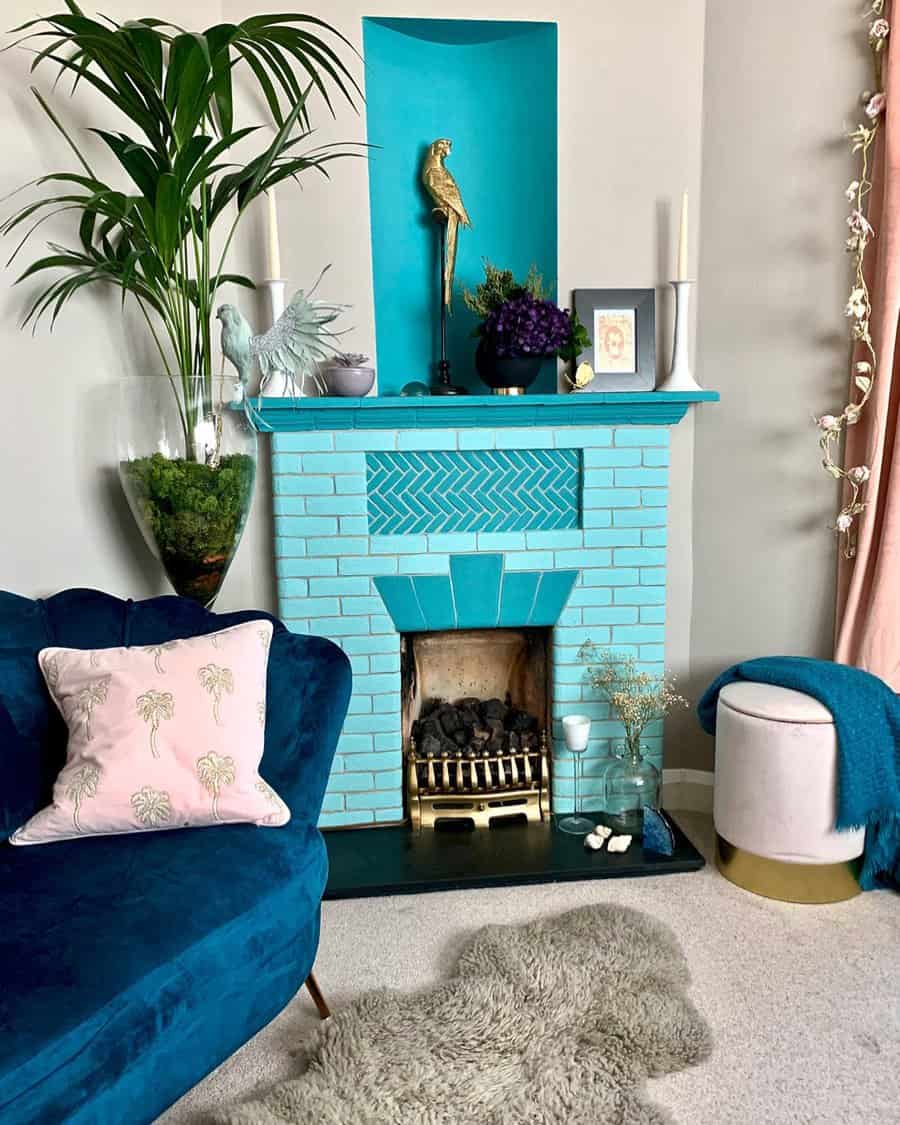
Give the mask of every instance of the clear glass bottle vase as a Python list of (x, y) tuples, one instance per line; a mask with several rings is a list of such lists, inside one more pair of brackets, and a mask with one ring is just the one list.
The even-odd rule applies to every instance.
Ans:
[(614, 750), (617, 758), (605, 773), (605, 789), (606, 821), (613, 830), (621, 834), (639, 835), (643, 828), (643, 808), (648, 807), (657, 808), (659, 800), (660, 773), (645, 756), (647, 748), (638, 741), (631, 743), (626, 741), (617, 745)]

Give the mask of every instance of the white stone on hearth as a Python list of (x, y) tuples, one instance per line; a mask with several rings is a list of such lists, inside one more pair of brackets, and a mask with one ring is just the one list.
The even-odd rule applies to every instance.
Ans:
[(632, 839), (632, 835), (622, 835), (620, 836), (614, 836), (609, 840), (608, 847), (609, 852), (625, 853), (631, 845)]

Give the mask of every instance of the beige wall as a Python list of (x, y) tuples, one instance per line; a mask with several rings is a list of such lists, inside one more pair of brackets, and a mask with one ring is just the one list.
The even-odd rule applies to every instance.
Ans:
[[(838, 251), (842, 214), (840, 190), (850, 166), (833, 140), (861, 80), (848, 35), (858, 26), (843, 0), (802, 0), (788, 12), (769, 0), (657, 0), (641, 5), (578, 3), (573, 0), (455, 0), (450, 9), (418, 1), (385, 0), (374, 7), (351, 0), (311, 1), (304, 6), (331, 19), (358, 45), (363, 14), (545, 19), (559, 22), (559, 288), (660, 285), (669, 277), (672, 254), (667, 207), (687, 187), (693, 197), (693, 262), (702, 230), (698, 365), (703, 382), (723, 392), (723, 402), (688, 417), (672, 434), (668, 661), (692, 688), (730, 660), (762, 650), (824, 651), (830, 625), (832, 546), (820, 528), (829, 513), (832, 492), (819, 473), (807, 418), (840, 379), (840, 309), (845, 265)], [(113, 475), (114, 380), (149, 363), (113, 299), (83, 296), (65, 312), (54, 333), (21, 334), (15, 326), (26, 293), (0, 287), (0, 342), (6, 403), (0, 459), (6, 491), (7, 530), (0, 552), (0, 586), (32, 595), (79, 583), (138, 598), (167, 589), (132, 524)], [(334, 167), (332, 180), (281, 193), (282, 267), (293, 285), (306, 285), (330, 262), (328, 296), (353, 304), (351, 347), (366, 350), (374, 345), (366, 164)], [(10, 51), (0, 56), (0, 197), (24, 180), (69, 163), (71, 156), (29, 101), (26, 57)], [(274, 607), (268, 489), (264, 471), (255, 511), (219, 605)], [(241, 0), (189, 0), (181, 3), (114, 0), (103, 9), (120, 20), (152, 11), (196, 28), (258, 12), (262, 5)], [(669, 731), (668, 765), (708, 764), (710, 755), (686, 721)], [(263, 223), (255, 214), (236, 245), (236, 266), (257, 276), (263, 275)], [(323, 122), (323, 139), (365, 139), (364, 118), (343, 111), (335, 124)], [(10, 0), (3, 11), (10, 26), (47, 9), (47, 4)], [(57, 96), (67, 120), (93, 121), (93, 106)], [(671, 324), (668, 293), (661, 289), (660, 350), (663, 364)]]
[[(846, 207), (842, 192), (854, 170), (840, 131), (855, 118), (857, 96), (867, 82), (859, 9), (845, 0), (800, 0), (787, 6), (777, 0), (710, 0), (707, 6), (704, 102), (703, 187), (697, 367), (702, 383), (721, 390), (721, 405), (702, 409), (696, 420), (693, 528), (694, 568), (690, 689), (695, 697), (715, 674), (738, 659), (782, 653), (831, 656), (836, 545), (827, 527), (835, 512), (835, 489), (821, 469), (811, 416), (843, 401), (847, 353), (843, 317), (848, 272), (843, 243)], [(684, 731), (682, 765), (710, 768), (712, 740)]]

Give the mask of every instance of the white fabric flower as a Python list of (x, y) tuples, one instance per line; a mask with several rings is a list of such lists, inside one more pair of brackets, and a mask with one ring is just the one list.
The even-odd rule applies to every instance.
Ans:
[(824, 414), (816, 419), (816, 423), (822, 431), (833, 431), (840, 428), (840, 421), (836, 416), (829, 414)]
[(862, 484), (869, 480), (871, 474), (868, 466), (862, 465), (851, 468), (847, 474), (850, 480), (856, 484)]
[(836, 520), (836, 529), (840, 532), (845, 532), (849, 530), (852, 525), (852, 517), (846, 513), (841, 513)]
[(866, 106), (865, 111), (868, 117), (873, 120), (877, 119), (884, 111), (886, 106), (886, 95), (880, 92), (873, 95)]
[(860, 186), (860, 182), (857, 180), (853, 180), (848, 186), (844, 193), (847, 200), (852, 202), (856, 199)]
[(887, 20), (883, 18), (879, 18), (872, 23), (869, 30), (869, 38), (874, 42), (883, 41), (890, 35), (890, 25)]
[(854, 288), (851, 293), (845, 308), (845, 316), (849, 317), (853, 317), (860, 321), (868, 315), (868, 307), (865, 290), (861, 288)]
[(874, 235), (874, 229), (859, 209), (855, 209), (847, 218), (847, 224), (856, 236), (869, 236)]

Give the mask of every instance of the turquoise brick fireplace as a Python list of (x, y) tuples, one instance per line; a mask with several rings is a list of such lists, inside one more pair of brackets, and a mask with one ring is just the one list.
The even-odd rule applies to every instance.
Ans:
[[(539, 396), (547, 407), (534, 417), (538, 395), (513, 406), (488, 399), (456, 402), (385, 400), (313, 400), (294, 406), (268, 400), (262, 412), (271, 425), (276, 567), (280, 615), (293, 631), (328, 636), (344, 648), (354, 667), (354, 693), (330, 780), (321, 826), (330, 827), (396, 822), (403, 819), (400, 652), (401, 634), (445, 629), (550, 626), (550, 679), (554, 810), (570, 810), (572, 765), (561, 738), (561, 717), (574, 710), (592, 715), (592, 738), (584, 763), (585, 808), (602, 808), (602, 776), (622, 731), (586, 682), (577, 650), (587, 640), (633, 654), (649, 672), (662, 671), (665, 651), (666, 543), (669, 427), (698, 396), (652, 395)], [(658, 725), (647, 736), (653, 762), (662, 768), (662, 732)]]

